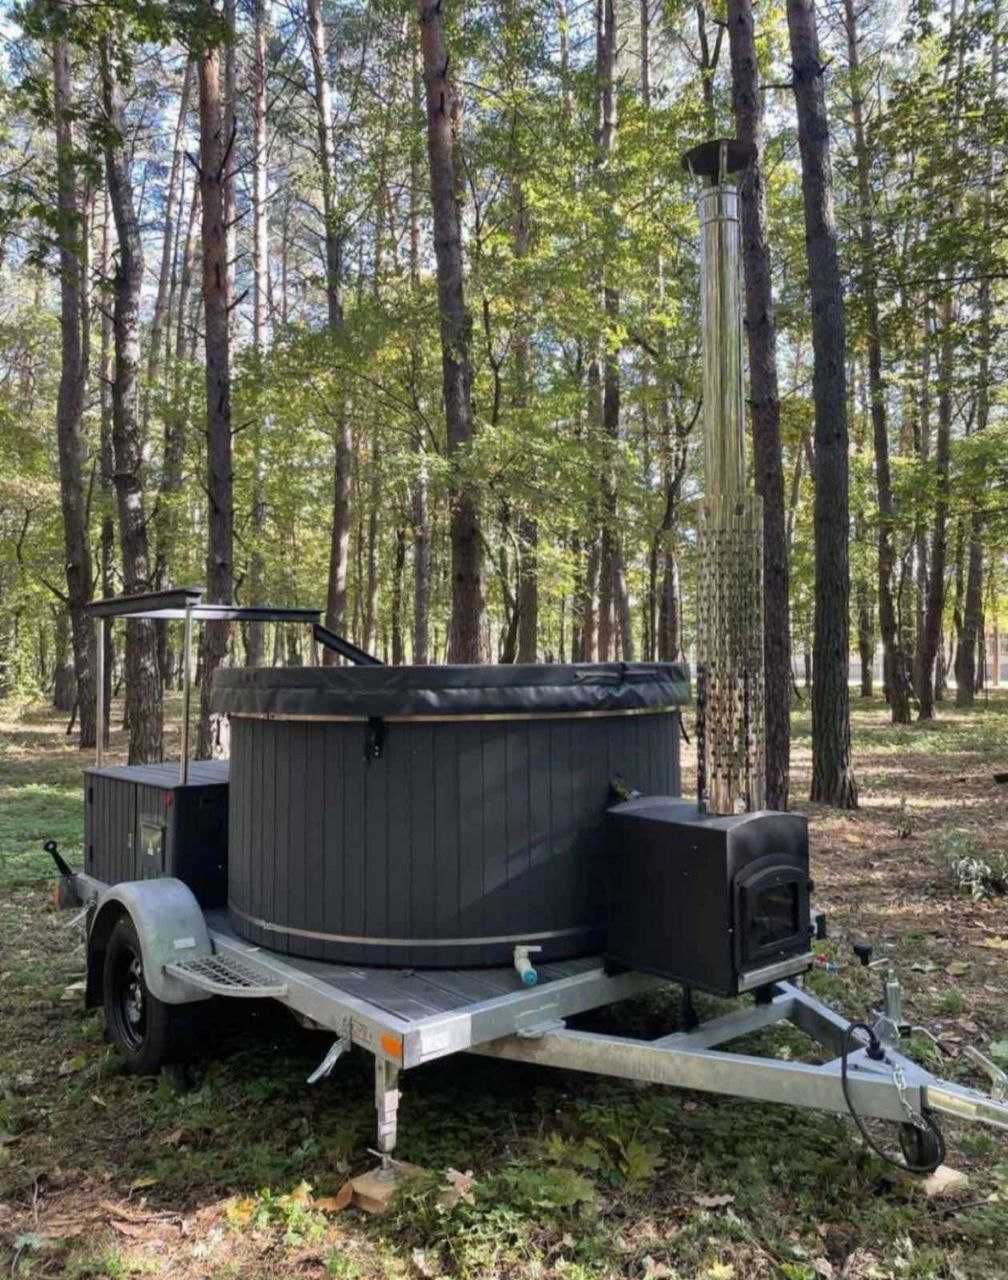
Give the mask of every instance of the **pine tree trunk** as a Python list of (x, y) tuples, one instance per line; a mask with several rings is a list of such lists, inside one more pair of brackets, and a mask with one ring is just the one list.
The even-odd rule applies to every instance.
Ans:
[(401, 525), (396, 530), (392, 581), (391, 618), (391, 661), (393, 665), (402, 665), (405, 661), (405, 652), (403, 618), (403, 582), (406, 558), (407, 540), (407, 529)]
[[(973, 705), (977, 684), (977, 649), (983, 647), (983, 613), (984, 521), (980, 495), (973, 493), (969, 518), (967, 581), (964, 602), (962, 635), (956, 658), (956, 704), (963, 707)], [(975, 431), (979, 433), (986, 430), (990, 415), (990, 396), (993, 306), (991, 279), (995, 267), (992, 261), (983, 274), (979, 288), (978, 307), (980, 322), (977, 400)], [(986, 155), (986, 179), (984, 189), (984, 244), (993, 247), (993, 148), (988, 140)], [(992, 109), (996, 107), (998, 95), (1000, 41), (999, 25), (1000, 3), (995, 5), (991, 48), (989, 99)]]
[(848, 680), (849, 666), (849, 480), (844, 308), (833, 203), (828, 124), (813, 0), (788, 0), (787, 13), (798, 118), (807, 260), (809, 268), (814, 365), (813, 384), (815, 411), (815, 608), (813, 658), (812, 723), (813, 773), (811, 799), (842, 808), (857, 807), (857, 789), (852, 770)]
[(52, 704), (55, 710), (68, 713), (72, 711), (75, 703), (75, 683), (73, 665), (71, 659), (70, 632), (68, 613), (60, 605), (55, 612), (54, 674)]
[[(634, 661), (635, 645), (617, 513), (617, 499), (611, 462), (603, 478), (599, 639), (599, 658), (607, 661), (613, 654), (617, 632), (623, 661)], [(610, 170), (616, 147), (618, 122), (617, 66), (619, 56), (617, 0), (596, 0), (596, 71), (597, 119), (596, 162), (603, 190), (607, 191), (611, 183)], [(614, 455), (619, 441), (621, 398), (620, 351), (612, 342), (619, 325), (620, 293), (603, 267), (601, 285), (606, 331), (602, 355), (601, 426), (603, 436)], [(612, 218), (613, 206), (611, 200), (606, 203), (606, 219)]]
[(143, 402), (143, 420), (145, 437), (149, 421), (151, 396), (159, 373), (164, 347), (163, 333), (168, 315), (168, 304), (177, 225), (180, 216), (184, 152), (184, 133), (188, 115), (194, 66), (191, 61), (186, 63), (180, 94), (179, 107), (174, 136), (172, 159), (166, 196), (162, 249), (154, 308), (151, 322), (146, 379)]
[[(203, 265), (202, 278), (206, 365), (205, 374), (206, 397), (207, 485), (209, 524), (207, 567), (208, 601), (231, 603), (233, 595), (233, 523), (230, 353), (230, 284), (227, 228), (225, 224), (226, 170), (231, 157), (231, 139), (225, 131), (226, 116), (221, 90), (221, 59), (219, 47), (205, 50), (199, 59), (200, 109), (200, 174)], [(229, 625), (225, 622), (206, 623), (203, 631), (200, 717), (196, 749), (198, 758), (209, 758), (212, 748), (210, 699), (213, 674), (227, 656)]]
[(739, 185), (741, 242), (745, 284), (745, 325), (748, 345), (750, 393), (756, 486), (763, 499), (764, 601), (764, 652), (766, 695), (766, 805), (773, 810), (788, 808), (790, 747), (791, 653), (789, 603), (789, 573), (785, 521), (784, 487), (774, 313), (764, 165), (765, 134), (763, 100), (756, 52), (752, 0), (728, 0), (728, 27), (732, 72), (732, 92), (737, 138), (751, 149), (752, 159)]
[(480, 662), (484, 612), (480, 512), (472, 481), (458, 475), (459, 464), (476, 432), (472, 400), (472, 319), (465, 305), (462, 230), (459, 202), (461, 179), (455, 152), (461, 117), (462, 101), (451, 75), (443, 0), (418, 0), (423, 74), (426, 90), (427, 131), (442, 353), (443, 395), (447, 427), (448, 454), (454, 468), (450, 524), (452, 592), (449, 661), (456, 663)]
[[(919, 523), (915, 531), (915, 582), (916, 592), (914, 663), (914, 687), (918, 703), (922, 705), (930, 695), (931, 671), (924, 663), (925, 651), (924, 634), (928, 573), (928, 548), (923, 523)], [(923, 318), (924, 343), (922, 357), (919, 396), (919, 439), (917, 443), (918, 460), (923, 464), (928, 463), (931, 443), (931, 367), (932, 341), (929, 309), (925, 306)]]
[[(252, 124), (253, 308), (253, 350), (261, 363), (268, 340), (268, 280), (269, 274), (268, 239), (267, 108), (268, 104), (267, 41), (268, 18), (266, 0), (254, 0), (254, 52), (252, 72)], [(252, 545), (249, 561), (249, 601), (254, 604), (263, 603), (265, 565), (262, 546), (265, 530), (265, 506), (263, 464), (263, 422), (258, 414), (253, 429), (253, 490), (251, 500), (250, 534)], [(246, 660), (249, 667), (262, 665), (265, 648), (265, 625), (251, 622), (248, 629)]]
[(73, 108), (69, 42), (61, 35), (53, 43), (53, 105), (56, 139), (56, 170), (59, 216), (61, 366), (57, 405), (57, 432), (68, 606), (70, 614), (79, 721), (79, 746), (83, 749), (95, 746), (95, 638), (93, 624), (83, 611), (92, 594), (92, 566), (88, 524), (88, 506), (84, 470), (86, 447), (82, 419), (87, 370), (84, 353), (81, 297), (82, 287), (79, 192), (71, 121)]
[[(944, 686), (944, 658), (942, 652), (942, 621), (945, 607), (948, 542), (947, 526), (949, 513), (951, 428), (953, 411), (952, 390), (954, 351), (953, 328), (953, 301), (950, 293), (943, 299), (938, 364), (938, 417), (935, 450), (936, 494), (928, 558), (928, 575), (920, 658), (921, 678), (919, 719), (932, 720), (939, 688)], [(941, 664), (941, 671), (936, 670), (936, 664)]]
[[(118, 262), (114, 279), (113, 300), (114, 363), (112, 387), (112, 436), (125, 594), (138, 594), (152, 589), (143, 485), (143, 433), (140, 415), (140, 308), (144, 269), (143, 250), (124, 138), (124, 123), (121, 87), (113, 75), (111, 41), (104, 39), (99, 54), (105, 125), (104, 144), (106, 180), (118, 238)], [(126, 625), (125, 655), (130, 764), (160, 761), (163, 756), (163, 712), (156, 622), (129, 618)]]
[(911, 719), (911, 685), (909, 664), (898, 633), (894, 593), (895, 550), (893, 544), (894, 504), (892, 487), (885, 390), (882, 372), (881, 329), (879, 313), (875, 239), (871, 192), (870, 161), (866, 140), (856, 13), (853, 0), (844, 0), (844, 15), (847, 40), (856, 167), (861, 267), (861, 296), (867, 324), (866, 342), (878, 509), (878, 529), (877, 536), (879, 625), (888, 675), (886, 687), (893, 724), (908, 724)]
[[(313, 69), (318, 158), (323, 208), (327, 310), (329, 333), (335, 335), (343, 330), (343, 253), (344, 233), (337, 205), (331, 91), (328, 78), (326, 30), (320, 0), (307, 0), (307, 34)], [(346, 622), (348, 563), (350, 538), (353, 450), (350, 415), (343, 399), (335, 409), (337, 420), (334, 442), (333, 511), (330, 545), (330, 557), (325, 621), (330, 630), (341, 632)], [(327, 649), (323, 654), (324, 665), (335, 665), (338, 656)]]
[[(100, 422), (99, 463), (101, 507), (101, 525), (99, 549), (99, 573), (102, 597), (108, 597), (115, 594), (113, 577), (115, 556), (115, 463), (113, 447), (112, 400), (111, 391), (114, 373), (112, 313), (106, 305), (101, 312), (99, 380)], [(104, 746), (109, 744), (111, 700), (116, 657), (115, 644), (116, 631), (111, 618), (101, 622), (104, 629)], [(100, 270), (100, 278), (107, 281), (112, 275), (112, 235), (113, 217), (106, 183), (104, 199)], [(166, 642), (168, 627), (161, 627), (159, 638), (159, 665), (161, 660), (161, 648)]]

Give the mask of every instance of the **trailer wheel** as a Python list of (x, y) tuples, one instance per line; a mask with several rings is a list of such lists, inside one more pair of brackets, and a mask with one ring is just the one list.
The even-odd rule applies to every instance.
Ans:
[(103, 976), (103, 1000), (107, 1033), (122, 1055), (128, 1071), (138, 1074), (156, 1073), (178, 1054), (180, 1022), (177, 1010), (152, 995), (144, 978), (141, 948), (135, 925), (128, 915), (123, 915), (113, 928), (106, 949)]
[(944, 1160), (944, 1147), (937, 1127), (922, 1127), (908, 1122), (900, 1124), (899, 1133), (899, 1144), (908, 1168), (914, 1171), (931, 1173)]

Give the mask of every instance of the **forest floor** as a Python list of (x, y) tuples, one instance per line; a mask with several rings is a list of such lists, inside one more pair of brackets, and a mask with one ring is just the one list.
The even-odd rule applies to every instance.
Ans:
[[(48, 711), (0, 709), (0, 896), (5, 908), (0, 943), (0, 1268), (13, 1276), (266, 1280), (271, 1277), (497, 1277), (521, 1280), (661, 1279), (936, 1280), (1008, 1276), (1008, 1141), (995, 1133), (948, 1123), (949, 1163), (969, 1174), (970, 1184), (957, 1198), (926, 1200), (919, 1184), (888, 1169), (863, 1146), (849, 1120), (465, 1057), (440, 1061), (406, 1076), (398, 1155), (431, 1171), (384, 1220), (332, 1212), (331, 1199), (348, 1175), (372, 1165), (373, 1115), (369, 1062), (355, 1052), (320, 1089), (303, 1084), (327, 1045), (265, 1009), (243, 1023), (222, 1015), (211, 1058), (197, 1064), (186, 1089), (171, 1080), (128, 1077), (103, 1037), (102, 1022), (69, 987), (83, 976), (83, 952), (67, 915), (56, 913), (42, 839), (54, 836), (73, 862), (82, 838), (81, 759)], [(866, 936), (892, 954), (905, 981), (908, 1018), (935, 1030), (951, 1052), (944, 1058), (923, 1039), (914, 1048), (946, 1076), (977, 1082), (960, 1050), (1008, 1038), (1008, 900), (975, 901), (951, 882), (949, 857), (1004, 850), (1008, 841), (1008, 789), (992, 776), (1008, 768), (1008, 697), (1002, 692), (965, 713), (943, 705), (937, 723), (893, 730), (881, 703), (855, 703), (856, 764), (862, 807), (841, 815), (801, 803), (808, 790), (809, 716), (797, 712), (793, 796), (811, 819), (816, 900), (830, 915), (832, 938), (822, 948), (841, 968), (815, 972), (810, 985), (854, 1016), (864, 1016), (876, 1000), (879, 978), (852, 963), (849, 940)], [(673, 992), (618, 1008), (609, 1024), (632, 1030), (674, 1017)], [(455, 1204), (445, 1204), (446, 1170), (472, 1172)], [(806, 1043), (795, 1033), (777, 1042), (779, 1054), (801, 1054)], [(766, 1034), (739, 1045), (768, 1051)]]

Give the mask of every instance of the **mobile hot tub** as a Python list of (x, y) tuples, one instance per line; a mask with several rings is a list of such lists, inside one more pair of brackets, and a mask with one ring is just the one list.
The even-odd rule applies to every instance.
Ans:
[(214, 706), (232, 719), (228, 859), (229, 908), (232, 926), (242, 938), (287, 954), (341, 963), (432, 968), (508, 964), (517, 945), (539, 946), (543, 962), (583, 955), (604, 948), (606, 928), (605, 812), (619, 792), (679, 795), (680, 706), (689, 698), (688, 670), (678, 664), (625, 664), (380, 667), (222, 670), (215, 678)]

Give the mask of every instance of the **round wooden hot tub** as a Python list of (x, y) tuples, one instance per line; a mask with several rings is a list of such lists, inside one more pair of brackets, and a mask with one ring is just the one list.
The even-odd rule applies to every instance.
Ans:
[(214, 708), (231, 716), (228, 879), (231, 922), (241, 937), (274, 950), (341, 963), (435, 968), (508, 963), (517, 944), (541, 945), (540, 959), (565, 959), (603, 947), (605, 934), (604, 813), (615, 800), (613, 782), (645, 794), (679, 795), (679, 708), (689, 697), (688, 670), (677, 664), (624, 664), (232, 669), (215, 676)]

